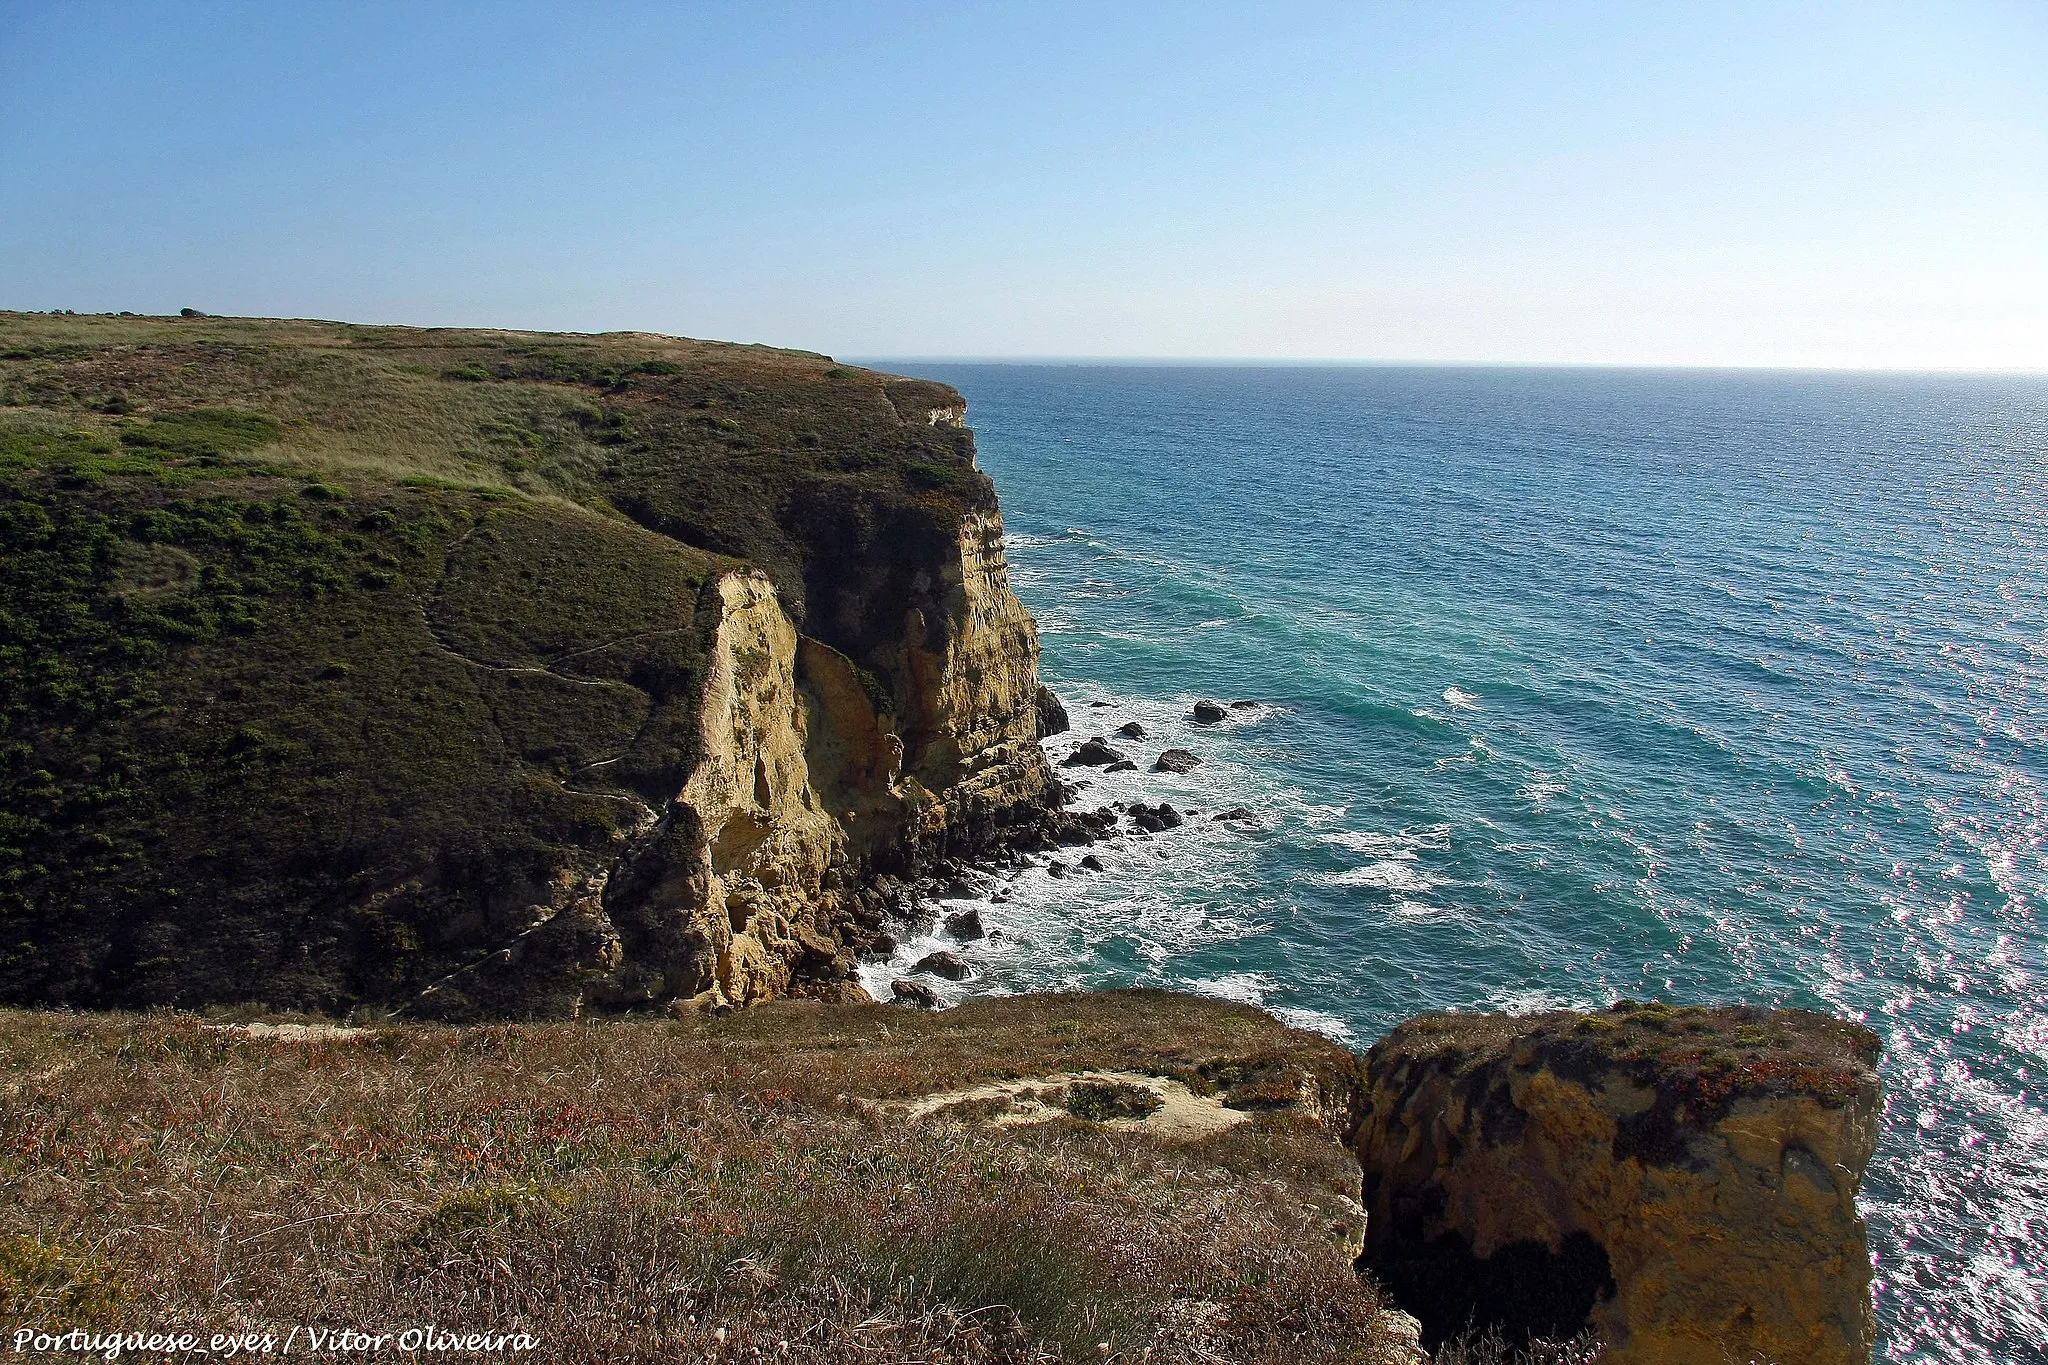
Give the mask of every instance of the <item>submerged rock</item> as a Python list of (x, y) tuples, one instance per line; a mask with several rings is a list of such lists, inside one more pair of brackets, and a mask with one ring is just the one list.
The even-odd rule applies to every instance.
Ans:
[(1135, 762), (1128, 759), (1123, 759), (1105, 766), (1103, 772), (1137, 771), (1138, 766)]
[(1211, 817), (1212, 820), (1222, 822), (1253, 821), (1257, 819), (1256, 813), (1244, 806), (1237, 806), (1217, 813)]
[(1175, 748), (1163, 751), (1154, 764), (1154, 770), (1179, 774), (1190, 772), (1203, 761), (1189, 750)]
[(1104, 865), (1099, 858), (1091, 854), (1082, 857), (1079, 861), (1079, 866), (1087, 870), (1100, 872), (1105, 870)]
[(1875, 1033), (1853, 1024), (1801, 1010), (1679, 1008), (1625, 1001), (1608, 1011), (1527, 1016), (1429, 1014), (1403, 1024), (1372, 1048), (1364, 1063), (1368, 1095), (1351, 1143), (1361, 1162), (1368, 1216), (1365, 1261), (1401, 1306), (1421, 1318), (1430, 1346), (1472, 1322), (1565, 1339), (1590, 1324), (1606, 1341), (1612, 1365), (1718, 1365), (1727, 1360), (1769, 1359), (1787, 1365), (1864, 1365), (1874, 1338), (1868, 1245), (1854, 1196), (1876, 1143), (1881, 1106)]
[(935, 992), (924, 984), (898, 978), (891, 986), (893, 1003), (917, 1008), (936, 1009), (941, 1006), (941, 1001)]
[(1194, 704), (1190, 718), (1197, 723), (1212, 724), (1225, 720), (1227, 714), (1224, 708), (1216, 702), (1208, 700), (1200, 700)]
[(1141, 740), (1147, 737), (1147, 733), (1145, 729), (1138, 721), (1127, 722), (1114, 732), (1120, 736), (1128, 739)]
[(950, 951), (941, 950), (928, 954), (911, 967), (913, 972), (934, 974), (954, 981), (965, 980), (972, 972), (966, 961)]
[(1255, 709), (1263, 704), (1253, 700), (1239, 699), (1229, 703), (1230, 709), (1237, 710)]

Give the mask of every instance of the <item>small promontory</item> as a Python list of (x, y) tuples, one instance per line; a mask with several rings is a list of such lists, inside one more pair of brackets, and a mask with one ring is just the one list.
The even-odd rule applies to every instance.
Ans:
[(1809, 1011), (1683, 1007), (1623, 1001), (1607, 1011), (1526, 1016), (1429, 1014), (1402, 1024), (1367, 1053), (1363, 1116), (1351, 1140), (1363, 1167), (1368, 1230), (1363, 1262), (1423, 1324), (1426, 1341), (1442, 1340), (1476, 1319), (1528, 1335), (1560, 1338), (1592, 1325), (1616, 1365), (1713, 1365), (1752, 1358), (1784, 1365), (1845, 1365), (1868, 1360), (1873, 1334), (1868, 1246), (1854, 1198), (1877, 1139), (1880, 1110), (1876, 1036), (1862, 1027)]

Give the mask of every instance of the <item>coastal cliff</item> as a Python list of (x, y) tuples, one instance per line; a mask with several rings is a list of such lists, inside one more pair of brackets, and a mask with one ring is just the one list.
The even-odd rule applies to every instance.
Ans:
[(594, 337), (350, 327), (325, 323), (0, 315), (0, 590), (8, 617), (0, 1000), (99, 1007), (243, 1002), (341, 1012), (367, 1004), (429, 1018), (569, 1016), (592, 1010), (750, 1004), (795, 990), (847, 996), (854, 957), (900, 904), (902, 879), (1010, 844), (1041, 847), (1072, 832), (1040, 748), (1036, 632), (1008, 584), (1000, 515), (953, 389), (838, 365), (820, 355), (629, 334)]
[[(434, 1193), (381, 1204), (347, 1290), (381, 1313), (426, 1273), (406, 1257), (447, 1244), (563, 1257), (531, 1273), (563, 1283), (620, 1209), (640, 1209), (691, 1250), (634, 1302), (646, 1340), (702, 1351), (713, 1316), (767, 1342), (835, 1285), (851, 1342), (878, 1312), (911, 1355), (1024, 1361), (1034, 1331), (1089, 1359), (1104, 1335), (1164, 1359), (1416, 1361), (1473, 1325), (1556, 1342), (1591, 1333), (1614, 1362), (1861, 1362), (1871, 1345), (1868, 1248), (1854, 1202), (1880, 1112), (1873, 1034), (1819, 1014), (1623, 1004), (1595, 1014), (1423, 1015), (1358, 1057), (1245, 1008), (1144, 991), (986, 1001), (937, 1015), (876, 1007), (852, 980), (855, 960), (911, 908), (917, 880), (978, 857), (1082, 841), (1116, 820), (1069, 813), (1039, 740), (1070, 723), (1039, 677), (1036, 628), (1009, 585), (1000, 514), (954, 390), (794, 353), (639, 335), (573, 337), (213, 319), (0, 318), (0, 1003), (32, 1007), (304, 1011), (378, 1019), (381, 1030), (9, 1015), (1, 1032), (31, 1175), (78, 1155), (50, 1134), (119, 1127), (161, 1055), (278, 1129), (250, 1043), (406, 1041), (405, 1048), (310, 1053), (295, 1085), (360, 1068), (364, 1170), (398, 1149)], [(43, 1184), (0, 1254), (0, 1306), (101, 1287), (70, 1178)], [(503, 1048), (577, 1060), (610, 1082), (538, 1105), (520, 1062), (447, 1123), (380, 1119), (391, 1085), (454, 1093), (470, 1058)], [(839, 1165), (797, 1216), (756, 1190), (701, 1224), (660, 1173), (721, 1168), (727, 1146), (800, 1184), (811, 1134), (830, 1131)], [(919, 1181), (971, 1194), (906, 1214), (902, 1172), (873, 1160), (914, 1129)], [(212, 1312), (150, 1269), (197, 1253), (168, 1246), (119, 1270), (171, 1309)], [(39, 1089), (82, 1048), (124, 1099)], [(443, 1028), (443, 1024), (608, 1016), (607, 1030)], [(929, 1263), (915, 1304), (896, 1278), (905, 1246)], [(312, 1138), (230, 1159), (299, 1160)], [(804, 1269), (823, 1224), (847, 1245)], [(1124, 1191), (1100, 1209), (1073, 1204), (1080, 1187)], [(185, 1229), (212, 1246), (234, 1211)], [(578, 1143), (623, 1164), (591, 1178)], [(639, 1107), (650, 1077), (661, 1081), (659, 1123)], [(813, 1298), (775, 1306), (782, 1274)], [(629, 1236), (618, 1265), (654, 1264)], [(476, 1300), (457, 1274), (444, 1301)]]

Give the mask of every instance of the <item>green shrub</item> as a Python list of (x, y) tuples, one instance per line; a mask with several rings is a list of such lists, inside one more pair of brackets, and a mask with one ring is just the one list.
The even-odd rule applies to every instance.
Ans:
[(1076, 1117), (1087, 1121), (1102, 1122), (1114, 1119), (1144, 1119), (1162, 1107), (1163, 1101), (1157, 1093), (1147, 1087), (1127, 1082), (1082, 1080), (1068, 1086), (1066, 1109)]
[(123, 445), (181, 456), (220, 456), (243, 453), (279, 440), (281, 429), (274, 419), (260, 414), (225, 408), (211, 408), (164, 415), (122, 436)]
[(951, 486), (960, 479), (960, 470), (924, 459), (908, 462), (904, 467), (905, 478), (915, 487), (927, 490), (935, 490)]

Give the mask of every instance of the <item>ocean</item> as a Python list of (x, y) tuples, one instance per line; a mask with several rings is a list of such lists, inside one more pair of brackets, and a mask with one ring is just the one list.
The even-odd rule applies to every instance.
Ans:
[[(2048, 378), (1488, 368), (976, 365), (893, 362), (960, 388), (1005, 511), (1013, 580), (1044, 638), (1043, 675), (1074, 718), (1053, 757), (1094, 733), (1132, 754), (1139, 771), (1078, 770), (1081, 808), (1122, 799), (1257, 812), (1254, 829), (1196, 819), (1179, 829), (1096, 847), (1102, 872), (1018, 869), (962, 898), (1002, 933), (964, 949), (978, 974), (945, 995), (1152, 983), (1250, 1002), (1358, 1047), (1416, 1011), (1601, 1007), (1620, 997), (1807, 1005), (1863, 1019), (1885, 1037), (1886, 1128), (1865, 1186), (1884, 1360), (2048, 1360), (2048, 803)], [(1188, 720), (1199, 698), (1254, 702), (1213, 727)], [(1203, 759), (1185, 776), (1146, 771), (1169, 745)], [(868, 973), (883, 990), (929, 940)]]

